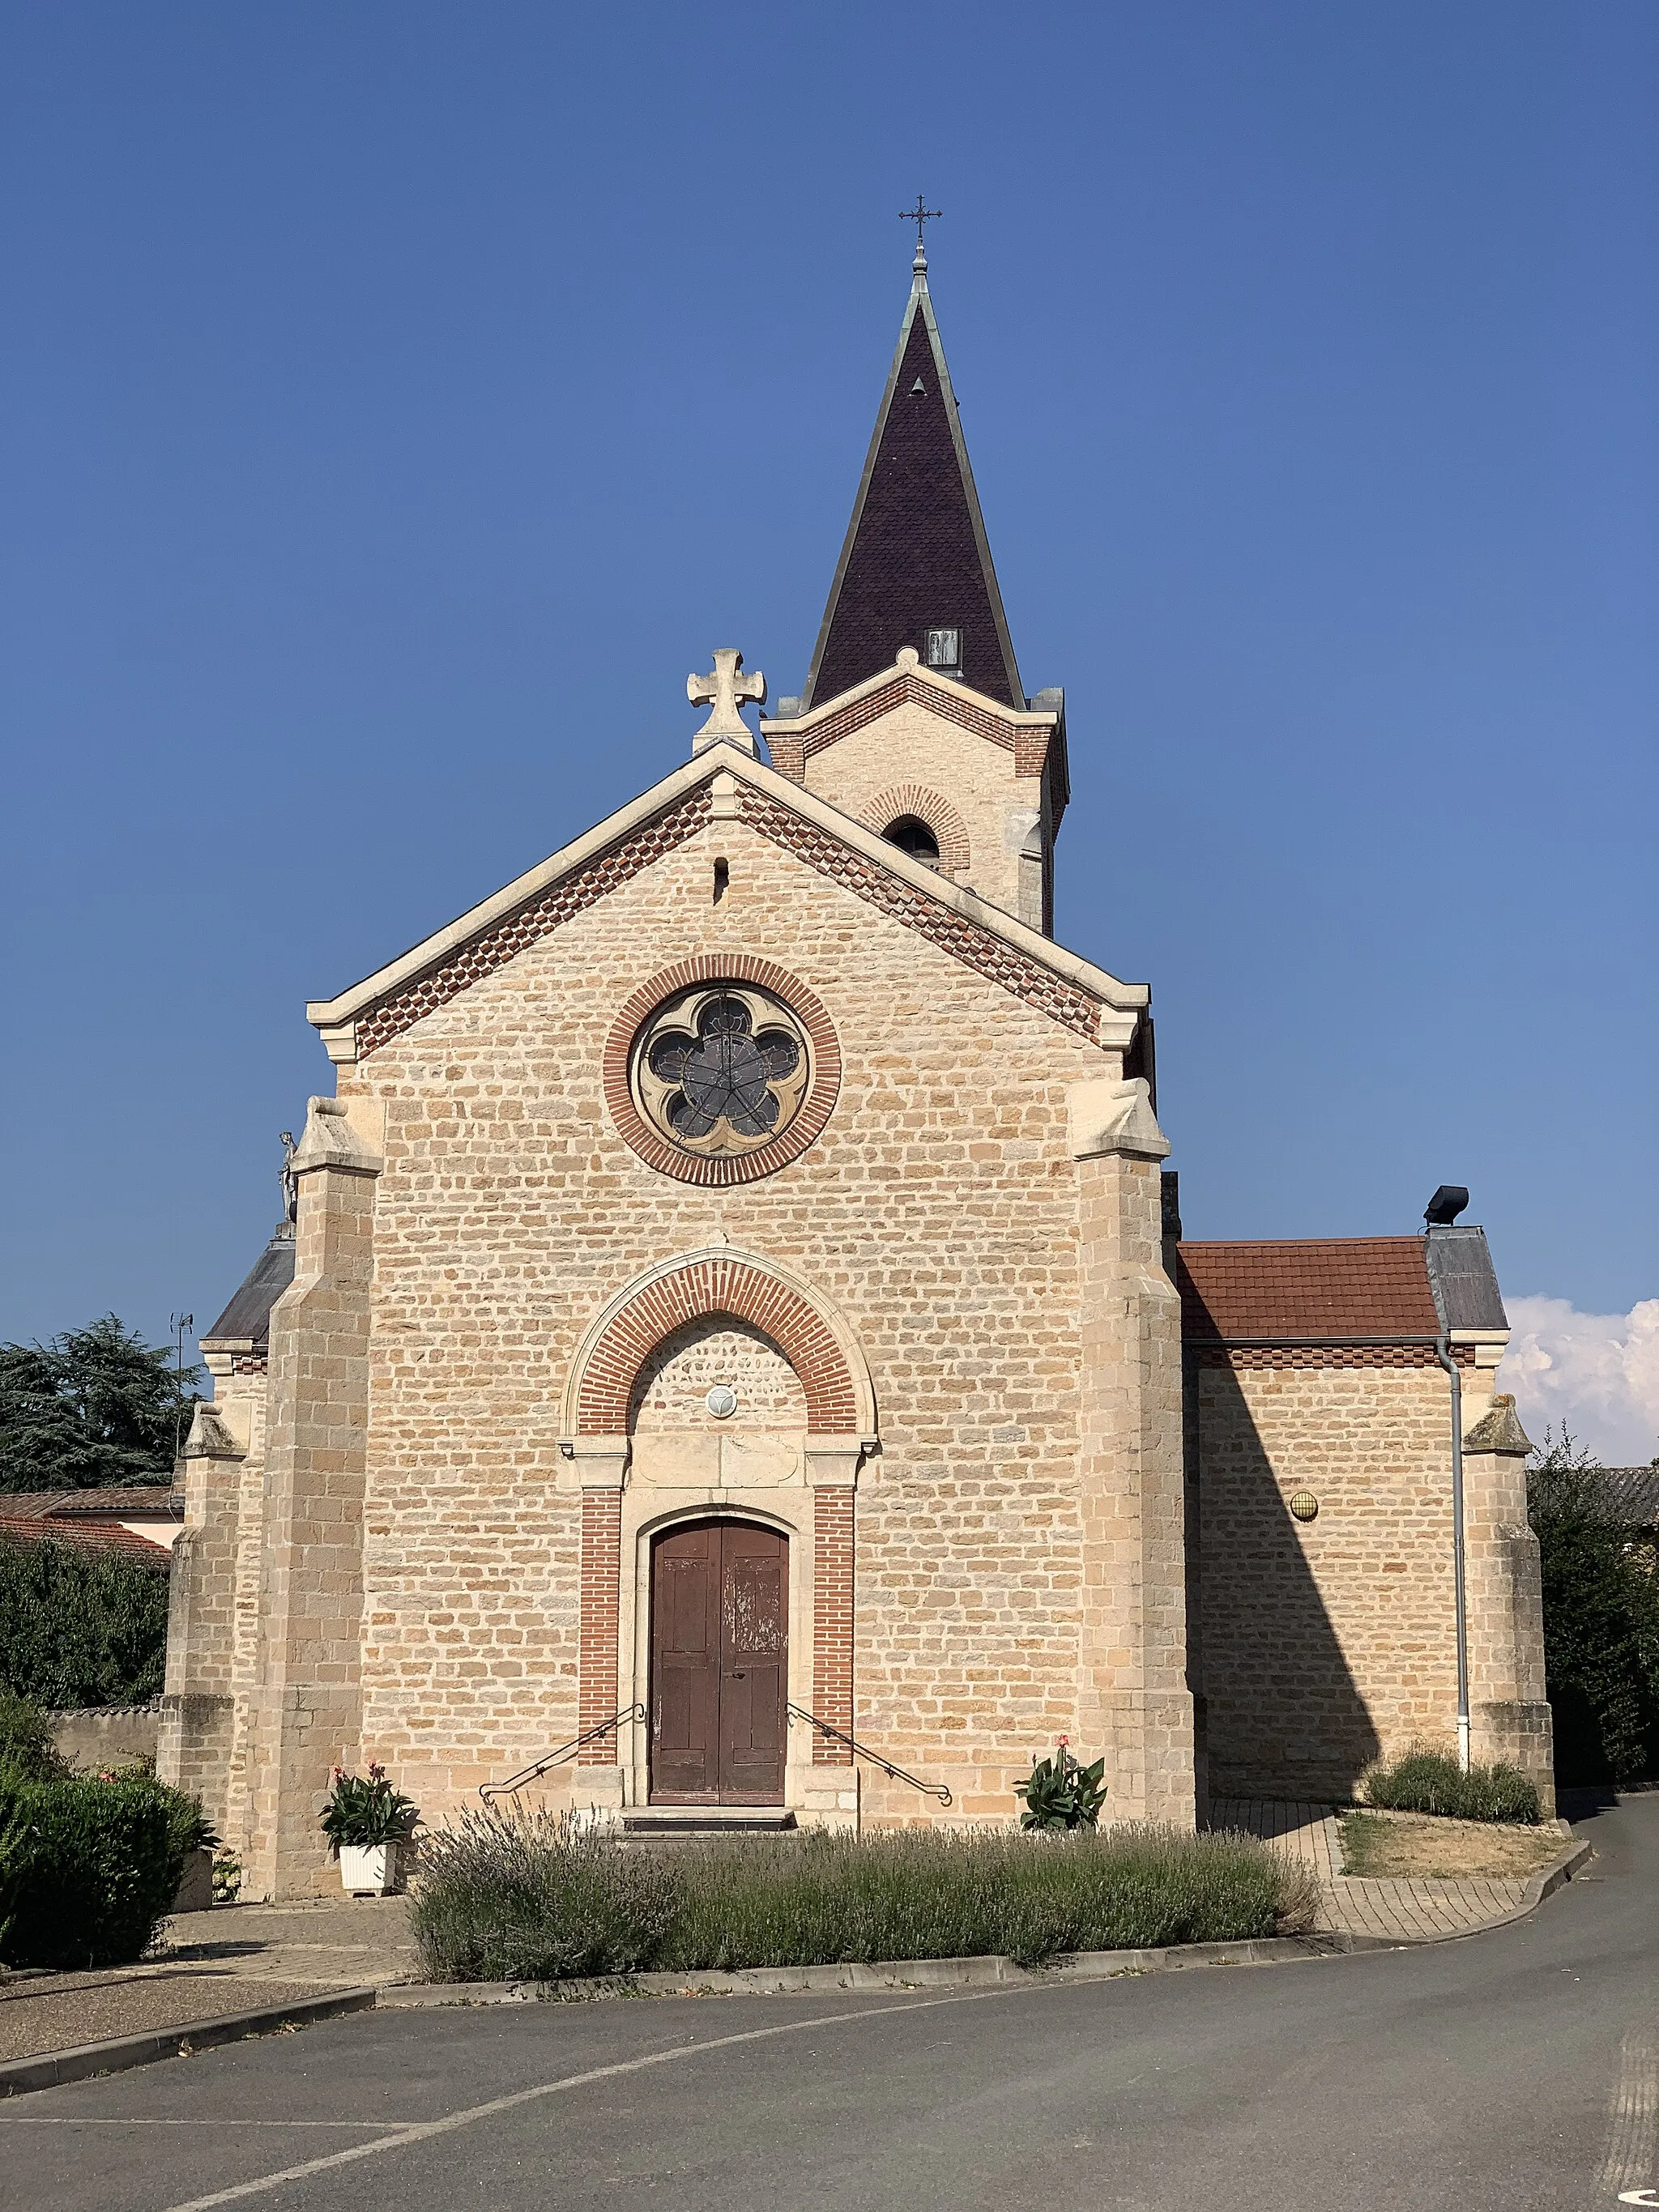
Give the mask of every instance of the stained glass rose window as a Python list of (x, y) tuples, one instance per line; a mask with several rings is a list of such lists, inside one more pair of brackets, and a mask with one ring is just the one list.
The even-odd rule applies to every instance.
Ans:
[(643, 1116), (678, 1147), (700, 1155), (748, 1152), (783, 1133), (798, 1112), (810, 1085), (810, 1052), (806, 1036), (791, 1011), (770, 993), (746, 984), (717, 983), (680, 994), (659, 1009), (642, 1030), (635, 1050), (631, 1080), (637, 1104)]

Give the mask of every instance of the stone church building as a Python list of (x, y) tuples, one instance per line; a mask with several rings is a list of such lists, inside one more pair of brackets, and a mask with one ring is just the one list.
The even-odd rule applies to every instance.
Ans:
[(202, 1346), (217, 1391), (189, 1438), (169, 1650), (161, 1771), (203, 1796), (257, 1896), (301, 1895), (336, 1882), (316, 1821), (331, 1767), (383, 1760), (433, 1823), (558, 1751), (526, 1797), (669, 1820), (792, 1814), (800, 1823), (1007, 1822), (1016, 1780), (1060, 1738), (1106, 1764), (1109, 1818), (1202, 1822), (1213, 1797), (1344, 1795), (1372, 1758), (1430, 1738), (1549, 1772), (1535, 1547), (1526, 1527), (1521, 1429), (1493, 1385), (1507, 1326), (1482, 1231), (1447, 1223), (1419, 1235), (1224, 1244), (1183, 1240), (1158, 1113), (1150, 992), (1053, 939), (1053, 867), (1069, 794), (1064, 693), (1023, 688), (919, 250), (911, 294), (804, 690), (762, 719), (764, 758), (739, 710), (765, 690), (728, 651), (689, 690), (708, 712), (685, 757), (637, 799), (359, 983), (307, 1008), (336, 1073), (290, 1159), (293, 1206)]

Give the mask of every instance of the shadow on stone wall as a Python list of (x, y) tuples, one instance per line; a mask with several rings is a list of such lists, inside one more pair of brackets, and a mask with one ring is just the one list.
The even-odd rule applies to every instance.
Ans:
[(1197, 1454), (1199, 1522), (1198, 1665), (1206, 1712), (1209, 1783), (1212, 1796), (1341, 1799), (1352, 1797), (1359, 1776), (1379, 1755), (1381, 1742), (1312, 1575), (1268, 1454), (1231, 1366), (1190, 1364), (1187, 1374), (1188, 1450)]

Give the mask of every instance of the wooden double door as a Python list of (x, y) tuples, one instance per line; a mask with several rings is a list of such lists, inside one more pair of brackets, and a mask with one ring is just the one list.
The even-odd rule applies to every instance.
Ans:
[(668, 1532), (656, 1539), (652, 1554), (652, 1633), (650, 1726), (650, 1799), (658, 1803), (781, 1804), (783, 1800), (787, 1736), (787, 1542), (775, 1530), (735, 1520), (709, 1520)]

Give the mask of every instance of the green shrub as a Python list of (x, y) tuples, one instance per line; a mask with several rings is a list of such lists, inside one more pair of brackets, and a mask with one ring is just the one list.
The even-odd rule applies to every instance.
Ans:
[(167, 1570), (119, 1552), (88, 1552), (51, 1539), (22, 1540), (0, 1537), (0, 1684), (46, 1708), (72, 1708), (142, 1703), (160, 1693), (163, 1682), (168, 1598)]
[(1564, 1434), (1528, 1472), (1528, 1516), (1540, 1543), (1547, 1685), (1553, 1714), (1556, 1778), (1562, 1784), (1632, 1781), (1659, 1772), (1659, 1582), (1632, 1541), (1632, 1531), (1610, 1514), (1599, 1468)]
[(1375, 1766), (1364, 1779), (1365, 1800), (1374, 1807), (1482, 1821), (1537, 1825), (1540, 1817), (1540, 1798), (1534, 1784), (1520, 1771), (1505, 1764), (1474, 1765), (1466, 1774), (1451, 1754), (1429, 1747), (1415, 1747), (1391, 1765)]
[(430, 1978), (441, 1980), (544, 1979), (629, 1972), (653, 1964), (673, 1917), (677, 1894), (673, 1875), (657, 1859), (619, 1848), (609, 1837), (562, 1815), (516, 1808), (463, 1813), (458, 1826), (441, 1830), (424, 1839), (411, 1925)]
[(172, 1905), (188, 1852), (214, 1840), (198, 1802), (161, 1784), (143, 1768), (110, 1776), (70, 1776), (46, 1781), (25, 1781), (14, 1768), (0, 1771), (0, 1954), (9, 1965), (76, 1969), (131, 1962), (142, 1955)]
[(0, 1769), (8, 1770), (20, 1781), (45, 1781), (58, 1778), (67, 1771), (55, 1745), (49, 1719), (33, 1702), (0, 1686)]
[(1306, 1876), (1248, 1838), (1137, 1828), (1028, 1837), (1007, 1831), (753, 1838), (690, 1845), (661, 1858), (545, 1812), (472, 1813), (428, 1840), (410, 1922), (428, 1972), (434, 1980), (549, 1979), (661, 1968), (677, 1971), (1004, 1954), (1033, 1965), (1074, 1952), (1261, 1936), (1310, 1924), (1313, 1891)]

